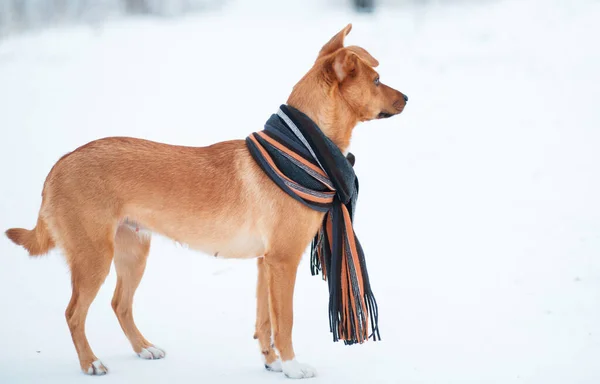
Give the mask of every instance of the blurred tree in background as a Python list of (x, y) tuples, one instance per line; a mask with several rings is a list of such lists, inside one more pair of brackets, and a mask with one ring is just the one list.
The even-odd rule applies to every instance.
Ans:
[[(191, 12), (216, 8), (235, 1), (254, 4), (258, 7), (269, 7), (274, 4), (281, 5), (290, 0), (0, 0), (0, 35), (10, 32), (58, 25), (67, 23), (81, 23), (97, 25), (108, 18), (121, 15), (133, 15), (176, 16)], [(371, 12), (383, 6), (405, 5), (413, 3), (425, 4), (441, 2), (468, 1), (470, 0), (294, 0), (297, 2), (316, 3), (334, 8), (352, 8), (359, 12)]]
[(5, 33), (14, 30), (22, 30), (55, 25), (65, 23), (74, 22), (94, 23), (115, 15), (126, 14), (140, 14), (164, 16), (173, 16), (222, 4), (226, 0), (0, 0), (0, 33)]

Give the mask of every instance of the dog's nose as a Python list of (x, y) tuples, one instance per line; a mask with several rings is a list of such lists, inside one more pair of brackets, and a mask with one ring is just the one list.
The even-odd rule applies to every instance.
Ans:
[(408, 103), (408, 97), (404, 94), (403, 93), (403, 97), (406, 103), (407, 101)]

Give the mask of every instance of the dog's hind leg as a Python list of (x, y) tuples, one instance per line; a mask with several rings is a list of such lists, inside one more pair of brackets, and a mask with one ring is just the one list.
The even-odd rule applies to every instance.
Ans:
[(264, 357), (265, 368), (271, 371), (282, 372), (281, 362), (273, 348), (271, 338), (272, 332), (269, 309), (269, 302), (266, 269), (263, 258), (259, 258), (257, 261), (258, 272), (257, 289), (257, 307), (256, 326), (254, 338), (258, 339), (261, 351)]
[(125, 334), (138, 356), (145, 359), (159, 359), (165, 357), (165, 352), (146, 340), (137, 327), (133, 318), (132, 308), (134, 295), (144, 274), (151, 241), (150, 233), (131, 226), (127, 224), (121, 224), (117, 230), (115, 240), (115, 267), (117, 274), (117, 283), (112, 302), (112, 307)]
[[(85, 323), (89, 308), (109, 272), (113, 254), (113, 238), (109, 231), (93, 231), (97, 234), (101, 234), (100, 238), (92, 239), (76, 229), (70, 232), (73, 237), (66, 242), (64, 248), (71, 271), (72, 289), (72, 296), (65, 313), (67, 321), (83, 372), (92, 375), (104, 375), (109, 371), (94, 354), (87, 339), (85, 331)], [(73, 239), (81, 239), (76, 241)]]

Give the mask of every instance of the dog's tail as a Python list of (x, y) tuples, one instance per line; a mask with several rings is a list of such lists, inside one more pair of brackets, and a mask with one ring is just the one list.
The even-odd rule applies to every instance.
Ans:
[(39, 217), (36, 226), (33, 230), (29, 230), (21, 228), (11, 228), (6, 231), (6, 236), (16, 244), (24, 247), (28, 251), (30, 256), (37, 256), (45, 254), (51, 250), (55, 245), (54, 241), (51, 236), (47, 226), (41, 217)]

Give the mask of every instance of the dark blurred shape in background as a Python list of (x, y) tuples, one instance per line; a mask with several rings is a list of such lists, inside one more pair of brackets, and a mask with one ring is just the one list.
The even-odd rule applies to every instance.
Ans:
[(375, 0), (353, 0), (357, 11), (362, 12), (371, 12), (374, 10), (375, 4)]

